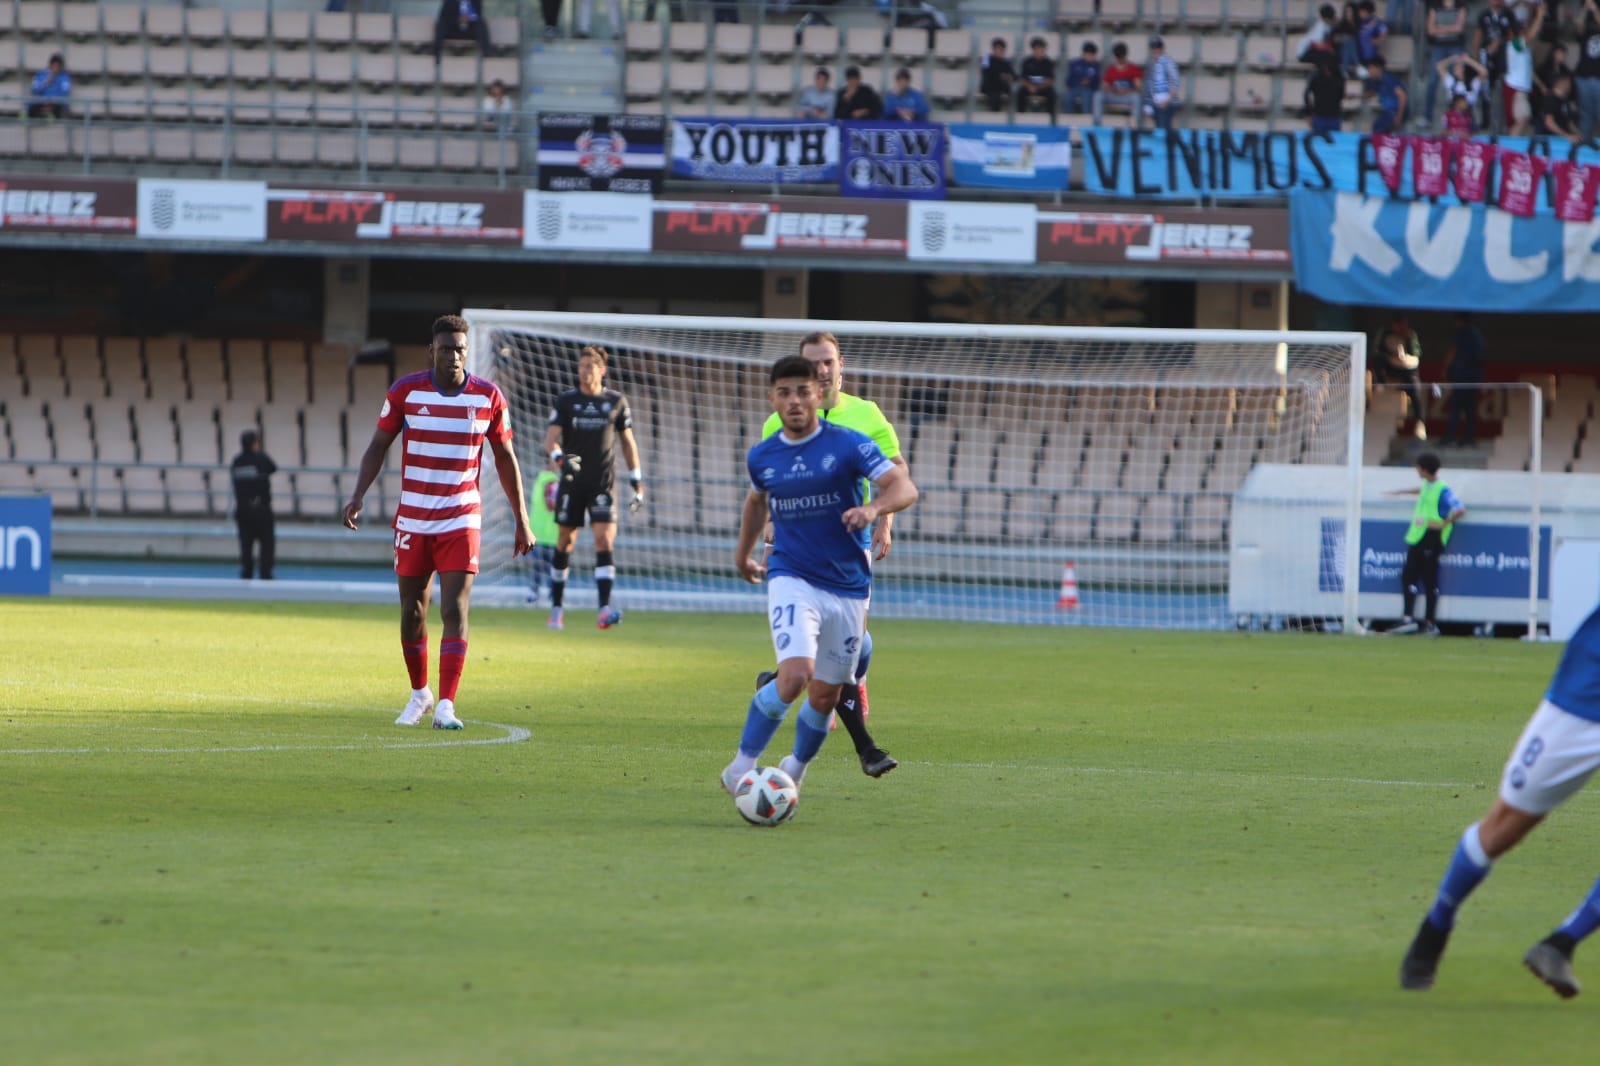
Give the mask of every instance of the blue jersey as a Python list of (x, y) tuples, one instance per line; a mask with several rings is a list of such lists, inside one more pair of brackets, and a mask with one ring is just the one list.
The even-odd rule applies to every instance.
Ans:
[(1545, 698), (1568, 713), (1587, 720), (1600, 722), (1600, 608), (1596, 608), (1580, 625), (1571, 638), (1556, 670)]
[(1438, 503), (1438, 518), (1442, 520), (1463, 507), (1460, 498), (1446, 485), (1441, 492)]
[(753, 487), (767, 495), (774, 532), (773, 548), (768, 564), (768, 576), (795, 576), (818, 588), (852, 598), (867, 598), (871, 589), (870, 531), (849, 531), (840, 519), (845, 511), (864, 503), (864, 479), (876, 480), (894, 466), (870, 437), (838, 424), (824, 421), (804, 440), (793, 441), (780, 431), (751, 448), (746, 461)]

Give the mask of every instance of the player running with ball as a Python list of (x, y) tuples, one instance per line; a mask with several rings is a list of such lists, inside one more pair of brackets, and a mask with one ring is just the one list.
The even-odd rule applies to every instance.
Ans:
[[(830, 332), (812, 332), (801, 339), (798, 354), (816, 366), (820, 419), (856, 430), (871, 438), (889, 461), (909, 473), (895, 429), (876, 404), (842, 391), (844, 363), (837, 338)], [(845, 725), (854, 745), (864, 773), (877, 779), (898, 766), (898, 762), (876, 744), (866, 724), (868, 702), (865, 682), (874, 646), (870, 631), (862, 633), (862, 643), (855, 674), (844, 686), (834, 712), (837, 720)], [(872, 526), (872, 553), (874, 561), (881, 561), (891, 553), (893, 514), (885, 514)], [(781, 416), (775, 411), (763, 425), (762, 438), (768, 438), (781, 431)], [(758, 688), (774, 675), (765, 671), (758, 675)]]
[[(771, 368), (769, 398), (782, 423), (782, 431), (752, 447), (746, 462), (753, 486), (744, 503), (735, 560), (741, 576), (753, 584), (767, 576), (768, 621), (778, 661), (777, 677), (760, 686), (750, 704), (737, 755), (721, 775), (727, 791), (758, 762), (793, 702), (805, 692), (808, 698), (797, 716), (794, 751), (779, 766), (799, 784), (827, 736), (829, 719), (845, 683), (854, 677), (871, 589), (870, 529), (879, 518), (912, 506), (919, 494), (907, 471), (888, 460), (874, 441), (856, 431), (819, 419), (820, 390), (816, 365), (801, 356), (789, 356)], [(774, 533), (772, 550), (765, 565), (752, 557), (770, 512)], [(865, 481), (875, 485), (874, 499), (865, 501)]]
[[(399, 378), (387, 393), (373, 437), (361, 460), (354, 491), (343, 511), (343, 524), (355, 530), (364, 506), (364, 494), (379, 474), (392, 441), (403, 434), (401, 495), (394, 521), (394, 555), (401, 605), (401, 643), (413, 693), (395, 724), (412, 727), (431, 709), (434, 729), (462, 729), (454, 704), (466, 657), (470, 592), (479, 564), (481, 517), (480, 475), (483, 444), (487, 442), (494, 455), (498, 478), (512, 508), (515, 555), (527, 554), (534, 542), (525, 505), (522, 478), (514, 451), (507, 403), (495, 384), (467, 374), (468, 323), (449, 314), (434, 321), (430, 349), (432, 368)], [(443, 630), (439, 660), (440, 697), (436, 705), (428, 683), (427, 614), (434, 572), (439, 573)]]

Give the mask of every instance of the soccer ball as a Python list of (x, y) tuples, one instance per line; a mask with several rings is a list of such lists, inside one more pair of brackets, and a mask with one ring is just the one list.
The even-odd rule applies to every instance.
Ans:
[(758, 826), (776, 826), (790, 819), (797, 810), (799, 800), (798, 787), (790, 775), (775, 767), (758, 767), (741, 776), (734, 790), (734, 804), (739, 813), (748, 823)]

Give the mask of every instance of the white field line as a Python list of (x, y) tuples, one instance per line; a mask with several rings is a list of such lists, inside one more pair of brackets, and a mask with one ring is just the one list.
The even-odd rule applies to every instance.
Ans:
[[(1481, 783), (1449, 782), (1263, 773), (1255, 771), (1201, 770), (1030, 764), (993, 762), (941, 762), (902, 760), (902, 765), (949, 770), (995, 770), (1067, 774), (1240, 779), (1247, 778), (1315, 784), (1336, 784), (1393, 788), (1476, 789)], [(501, 723), (473, 722), (505, 731), (503, 736), (483, 739), (398, 742), (377, 744), (263, 745), (214, 748), (90, 748), (0, 749), (0, 756), (58, 754), (131, 754), (234, 753), (298, 751), (385, 750), (518, 743), (532, 739), (530, 730)], [(389, 708), (358, 708), (332, 702), (287, 700), (276, 697), (221, 695), (172, 691), (168, 696), (211, 702), (226, 700), (362, 712), (389, 713)], [(566, 745), (568, 750), (637, 754), (703, 754), (695, 749), (631, 747), (620, 745)], [(51, 687), (127, 695), (145, 695), (146, 689), (66, 683)], [(0, 678), (0, 684), (16, 684), (18, 679)], [(141, 729), (150, 732), (168, 731), (159, 726)]]

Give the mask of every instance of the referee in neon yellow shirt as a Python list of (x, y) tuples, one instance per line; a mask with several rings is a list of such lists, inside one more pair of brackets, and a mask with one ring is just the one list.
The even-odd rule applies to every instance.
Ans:
[[(812, 332), (801, 339), (799, 353), (816, 367), (818, 387), (821, 391), (819, 417), (870, 436), (888, 460), (909, 472), (896, 432), (876, 403), (842, 392), (843, 361), (837, 338), (830, 332)], [(871, 633), (864, 631), (854, 682), (843, 687), (834, 713), (850, 734), (865, 774), (878, 779), (899, 765), (887, 752), (877, 746), (867, 729), (868, 702), (865, 682), (872, 651)], [(893, 514), (886, 514), (879, 521), (872, 531), (872, 550), (874, 561), (886, 558), (891, 550)], [(763, 425), (763, 440), (782, 429), (781, 418), (774, 412)], [(758, 676), (758, 687), (772, 676), (765, 672)], [(769, 523), (765, 537), (770, 545), (772, 531)]]

